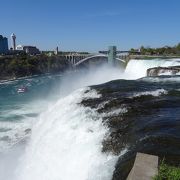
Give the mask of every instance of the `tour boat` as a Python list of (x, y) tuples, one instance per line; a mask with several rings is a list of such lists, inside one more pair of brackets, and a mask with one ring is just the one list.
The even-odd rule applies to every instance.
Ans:
[(27, 90), (27, 87), (21, 87), (19, 88), (18, 88), (17, 92), (19, 93), (23, 93), (27, 92), (28, 88)]

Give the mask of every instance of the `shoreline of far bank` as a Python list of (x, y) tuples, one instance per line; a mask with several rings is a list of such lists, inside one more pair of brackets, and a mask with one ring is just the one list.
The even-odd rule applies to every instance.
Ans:
[[(34, 56), (32, 57), (25, 55), (21, 56), (15, 56), (10, 58), (5, 56), (0, 58), (0, 83), (4, 83), (28, 78), (32, 78), (38, 76), (54, 75), (61, 74), (69, 70), (71, 71), (70, 65), (68, 63), (65, 59), (60, 56), (46, 57), (48, 56)], [(160, 59), (158, 60), (165, 59), (173, 60), (180, 58), (180, 55), (172, 56), (174, 55), (129, 55), (126, 58), (127, 65), (130, 60), (147, 60)]]
[(39, 56), (35, 56), (22, 55), (18, 56), (14, 56), (10, 57), (6, 56), (0, 58), (0, 82), (13, 81), (19, 79), (37, 76), (49, 74), (59, 74), (64, 72), (70, 69), (70, 65), (69, 62), (62, 57), (55, 56), (51, 57), (45, 56), (43, 55)]
[(129, 55), (129, 60), (134, 59), (144, 60), (159, 59), (175, 59), (180, 58), (180, 55)]

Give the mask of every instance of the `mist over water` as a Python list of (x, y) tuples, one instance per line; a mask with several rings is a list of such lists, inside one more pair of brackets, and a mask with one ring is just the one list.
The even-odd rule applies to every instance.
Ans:
[[(77, 105), (84, 96), (86, 86), (103, 83), (107, 81), (120, 78), (120, 73), (119, 69), (108, 68), (106, 65), (93, 71), (84, 71), (68, 73), (57, 81), (58, 84), (54, 84), (53, 87), (46, 98), (47, 100), (42, 99), (42, 97), (37, 99), (32, 97), (34, 100), (30, 103), (22, 105), (18, 111), (18, 113), (22, 115), (26, 110), (28, 115), (31, 111), (39, 115), (35, 118), (30, 117), (28, 122), (27, 118), (17, 125), (24, 124), (23, 121), (30, 123), (24, 129), (20, 128), (24, 134), (23, 137), (25, 138), (26, 142), (22, 144), (20, 149), (18, 144), (12, 151), (9, 151), (1, 155), (5, 158), (0, 163), (4, 170), (8, 167), (9, 171), (5, 171), (0, 175), (0, 179), (21, 179), (25, 180), (32, 179), (37, 179), (44, 174), (43, 179), (71, 179), (73, 175), (79, 179), (111, 179), (117, 157), (110, 154), (102, 154), (101, 151), (102, 146), (101, 143), (108, 131), (103, 125), (100, 116), (93, 111), (84, 108)], [(32, 92), (41, 85), (46, 86), (42, 79), (38, 80), (31, 80), (31, 84), (35, 83), (36, 84), (31, 91)], [(32, 133), (27, 135), (23, 132), (28, 128), (32, 129)], [(14, 115), (13, 111), (9, 111), (8, 116), (12, 116)], [(91, 93), (89, 97), (93, 96), (97, 92)], [(21, 140), (19, 138), (17, 142), (21, 144)], [(102, 171), (108, 173), (99, 174)], [(83, 88), (79, 91), (76, 89)], [(16, 110), (15, 113), (17, 115)]]
[[(109, 129), (102, 121), (102, 115), (95, 110), (81, 105), (80, 102), (84, 99), (93, 99), (102, 96), (94, 90), (92, 90), (87, 86), (95, 85), (118, 79), (135, 79), (144, 77), (148, 68), (159, 66), (171, 66), (180, 64), (179, 59), (174, 60), (141, 60), (143, 61), (133, 60), (129, 62), (124, 73), (118, 69), (109, 67), (105, 65), (94, 70), (66, 73), (68, 74), (55, 78), (52, 76), (33, 78), (28, 81), (30, 92), (21, 96), (16, 93), (16, 89), (20, 84), (25, 83), (26, 79), (16, 83), (4, 84), (0, 87), (0, 93), (6, 95), (9, 100), (6, 106), (2, 103), (1, 107), (6, 107), (6, 109), (0, 108), (0, 128), (5, 128), (1, 134), (0, 132), (0, 137), (6, 137), (4, 141), (0, 141), (1, 154), (0, 167), (0, 179), (13, 180), (39, 180), (40, 178), (44, 180), (68, 180), (72, 179), (83, 180), (111, 180), (118, 157), (127, 151), (126, 149), (118, 156), (108, 153), (102, 153), (102, 141), (109, 135)], [(15, 111), (14, 106), (10, 105), (16, 102), (19, 107)], [(164, 91), (160, 89), (159, 92), (155, 91), (155, 96)], [(7, 144), (7, 150), (2, 150)], [(32, 132), (25, 131), (30, 128)], [(13, 120), (19, 115), (16, 121)], [(150, 93), (147, 90), (146, 94)], [(103, 104), (98, 105), (103, 107)], [(6, 139), (8, 136), (9, 140)]]
[(108, 132), (108, 130), (103, 126), (101, 117), (96, 112), (91, 109), (82, 107), (76, 104), (81, 102), (82, 98), (94, 98), (99, 96), (94, 91), (87, 94), (83, 94), (86, 89), (82, 89), (77, 91), (66, 97), (61, 99), (45, 113), (40, 116), (38, 123), (34, 126), (31, 139), (29, 146), (26, 150), (26, 154), (23, 158), (23, 162), (18, 174), (21, 174), (19, 178), (23, 180), (38, 179), (40, 177), (45, 180), (52, 179), (65, 179), (63, 180), (74, 179), (80, 180), (87, 179), (110, 179), (112, 175), (116, 158), (109, 154), (101, 154), (101, 142)]
[[(120, 72), (118, 69), (110, 68), (104, 66), (94, 71), (84, 72), (78, 72), (74, 75), (70, 74), (62, 78), (60, 86), (60, 99), (53, 105), (49, 107), (47, 111), (41, 114), (37, 123), (33, 126), (32, 135), (25, 154), (22, 158), (22, 163), (16, 173), (17, 179), (24, 180), (36, 179), (38, 180), (40, 176), (43, 180), (56, 179), (68, 180), (72, 179), (83, 180), (85, 179), (90, 180), (94, 179), (101, 180), (111, 179), (116, 161), (118, 157), (111, 154), (106, 154), (101, 152), (102, 148), (102, 142), (108, 133), (108, 129), (103, 125), (101, 116), (93, 110), (89, 108), (85, 108), (79, 105), (82, 99), (87, 98), (95, 98), (99, 96), (96, 92), (85, 93), (87, 89), (85, 86), (93, 85), (120, 78)], [(80, 90), (75, 90), (80, 88)]]
[(91, 69), (88, 71), (82, 71), (76, 72), (72, 74), (69, 74), (64, 77), (63, 78), (61, 82), (60, 88), (60, 92), (63, 96), (68, 94), (79, 88), (85, 87), (87, 86), (100, 84), (106, 82), (113, 80), (119, 79), (122, 77), (123, 71), (122, 69), (121, 69), (110, 67), (109, 66), (105, 64), (100, 67), (95, 69)]

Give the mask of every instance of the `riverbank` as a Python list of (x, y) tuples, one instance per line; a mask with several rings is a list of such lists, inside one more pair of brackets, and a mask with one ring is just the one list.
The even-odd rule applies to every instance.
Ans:
[(170, 179), (175, 180), (179, 180), (180, 178), (180, 167), (171, 166), (164, 163), (164, 161), (162, 161), (160, 165), (158, 175), (157, 174), (154, 178), (154, 180), (160, 180), (165, 179), (172, 180)]
[(156, 59), (173, 59), (180, 58), (180, 55), (129, 55), (129, 59), (145, 60)]
[(19, 55), (14, 56), (10, 56), (12, 57), (6, 56), (0, 58), (0, 80), (16, 80), (17, 78), (30, 77), (28, 76), (40, 75), (49, 73), (52, 74), (61, 73), (69, 69), (70, 68), (70, 64), (69, 63), (64, 57), (58, 56), (53, 56), (49, 57), (44, 55), (35, 56), (23, 55)]

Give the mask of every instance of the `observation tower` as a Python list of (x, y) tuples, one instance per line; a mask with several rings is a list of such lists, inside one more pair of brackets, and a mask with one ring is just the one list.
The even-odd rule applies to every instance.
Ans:
[(16, 50), (16, 36), (13, 32), (13, 34), (11, 34), (12, 42), (12, 46), (13, 50)]

